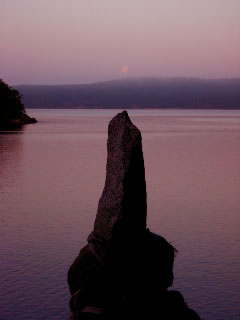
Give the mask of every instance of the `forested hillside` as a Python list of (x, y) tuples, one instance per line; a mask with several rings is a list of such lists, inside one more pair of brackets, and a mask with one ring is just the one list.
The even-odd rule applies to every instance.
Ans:
[(240, 79), (211, 79), (213, 80), (201, 79), (174, 78), (170, 79), (144, 78), (142, 79), (135, 79), (115, 80), (90, 84), (72, 85), (22, 85), (17, 87), (23, 96), (23, 102), (27, 108), (125, 108), (185, 108), (222, 109), (240, 109)]

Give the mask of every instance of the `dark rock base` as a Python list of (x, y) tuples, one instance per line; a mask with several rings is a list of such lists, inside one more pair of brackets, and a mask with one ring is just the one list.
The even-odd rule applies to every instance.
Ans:
[(0, 124), (0, 130), (9, 130), (18, 128), (22, 126), (22, 125), (29, 124), (33, 124), (39, 122), (36, 119), (36, 118), (28, 116), (26, 113), (23, 113), (19, 118), (13, 119), (3, 123), (1, 121)]

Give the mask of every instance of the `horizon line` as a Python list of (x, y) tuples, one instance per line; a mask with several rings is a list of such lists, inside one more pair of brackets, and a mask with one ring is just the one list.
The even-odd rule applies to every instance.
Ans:
[(233, 80), (240, 80), (240, 76), (238, 77), (204, 77), (184, 76), (165, 76), (167, 77), (162, 76), (156, 77), (158, 76), (143, 76), (139, 77), (135, 77), (115, 78), (107, 80), (94, 81), (90, 82), (69, 83), (57, 84), (59, 83), (50, 84), (36, 83), (32, 84), (26, 83), (21, 83), (10, 85), (14, 87), (17, 86), (72, 86), (87, 85), (102, 84), (100, 83), (116, 82), (136, 80), (190, 80), (211, 81), (215, 81), (220, 80), (224, 81)]

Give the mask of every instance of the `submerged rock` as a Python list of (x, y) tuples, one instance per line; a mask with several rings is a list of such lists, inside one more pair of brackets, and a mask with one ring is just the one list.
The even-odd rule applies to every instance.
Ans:
[(125, 110), (114, 117), (109, 124), (107, 149), (108, 151), (105, 186), (98, 205), (98, 209), (93, 231), (88, 238), (88, 243), (80, 252), (68, 272), (68, 282), (72, 297), (70, 303), (73, 319), (103, 319), (107, 320), (128, 319), (137, 319), (143, 316), (148, 319), (200, 319), (196, 313), (187, 307), (181, 293), (167, 290), (173, 283), (173, 263), (176, 250), (169, 242), (162, 237), (152, 233), (146, 227), (147, 207), (145, 174), (141, 134), (139, 130), (131, 121)]

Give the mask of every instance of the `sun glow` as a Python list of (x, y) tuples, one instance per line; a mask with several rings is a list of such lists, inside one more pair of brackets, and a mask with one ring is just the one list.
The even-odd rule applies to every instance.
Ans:
[(128, 73), (128, 66), (127, 65), (123, 65), (121, 68), (121, 73)]

